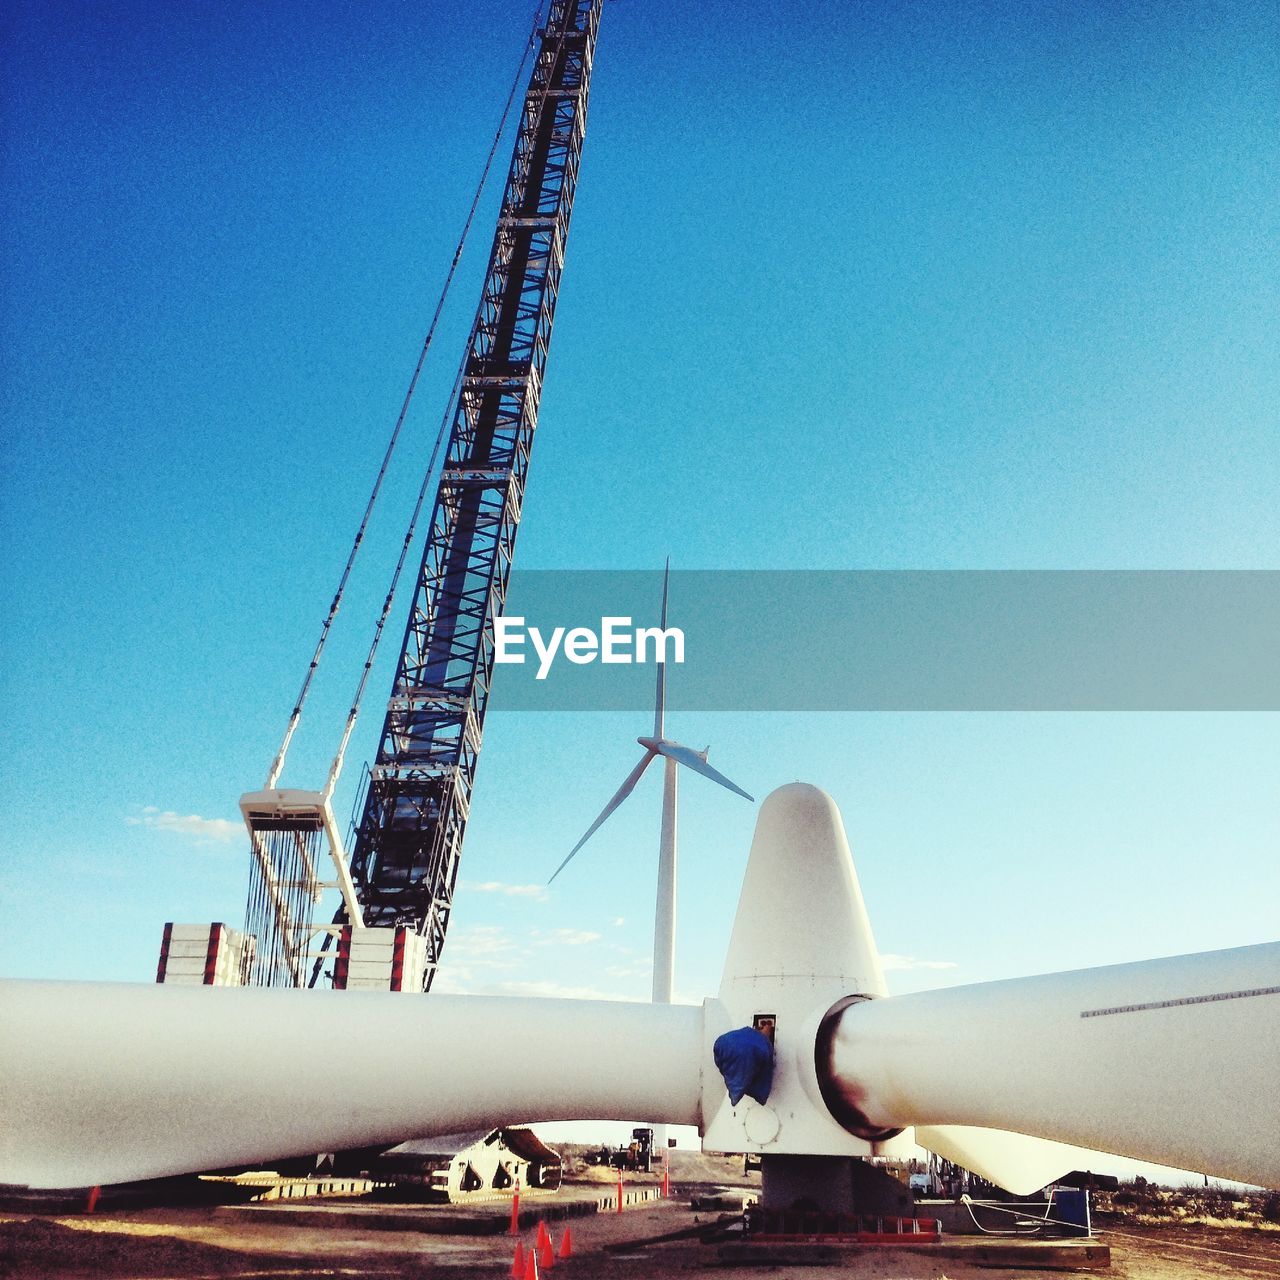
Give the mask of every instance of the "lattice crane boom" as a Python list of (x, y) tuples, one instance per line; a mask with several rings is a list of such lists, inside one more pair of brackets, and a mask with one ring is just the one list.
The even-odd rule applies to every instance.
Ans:
[(366, 926), (410, 925), (426, 939), (423, 986), (429, 988), (443, 947), (478, 760), (493, 667), (493, 622), (505, 600), (521, 512), (584, 135), (593, 54), (603, 0), (553, 0), (525, 99), (478, 312), (474, 321), (414, 600), (352, 853), (352, 866)]

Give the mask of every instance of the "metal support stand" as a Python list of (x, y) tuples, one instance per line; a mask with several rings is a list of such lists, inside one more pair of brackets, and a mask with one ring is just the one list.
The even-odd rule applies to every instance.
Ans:
[(811, 1209), (822, 1213), (897, 1216), (908, 1217), (914, 1213), (914, 1202), (909, 1190), (895, 1178), (862, 1159), (853, 1157), (791, 1155), (763, 1155), (762, 1160), (762, 1207), (767, 1210)]

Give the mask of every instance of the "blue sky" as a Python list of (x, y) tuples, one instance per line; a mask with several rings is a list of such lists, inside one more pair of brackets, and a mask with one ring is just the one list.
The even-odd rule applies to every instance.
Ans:
[[(814, 6), (653, 0), (605, 7), (583, 167), (516, 568), (807, 568), (1280, 568), (1276, 200), (1280, 40), (1274, 8), (1262, 4)], [(149, 981), (164, 920), (241, 919), (247, 866), (235, 799), (264, 778), (390, 429), (527, 30), (531, 6), (480, 0), (466, 6), (18, 4), (7, 22), (3, 314), (3, 829), (1, 973)], [(757, 796), (794, 777), (824, 785), (841, 804), (881, 947), (898, 958), (897, 990), (1272, 940), (1278, 899), (1277, 720), (1269, 715), (719, 715), (669, 725)], [(548, 895), (478, 886), (540, 886), (631, 765), (643, 716), (503, 714), (499, 685), (489, 723), (442, 984), (460, 990), (646, 993), (660, 787), (655, 774)], [(490, 192), (285, 782), (320, 784), (474, 307), (498, 193)], [(692, 998), (714, 990), (753, 823), (752, 807), (694, 779), (683, 788), (678, 988)], [(371, 755), (408, 597), (401, 600), (350, 759)]]

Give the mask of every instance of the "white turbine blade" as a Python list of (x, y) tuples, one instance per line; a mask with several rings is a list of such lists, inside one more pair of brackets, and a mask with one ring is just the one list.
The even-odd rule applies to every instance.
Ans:
[[(704, 1032), (702, 1006), (437, 995), (424, 1000), (391, 993), (126, 984), (0, 981), (0, 1183), (43, 1188), (79, 1188), (236, 1166), (256, 1168), (273, 1159), (524, 1122), (592, 1117), (698, 1124)], [(519, 1044), (519, 1053), (494, 1053), (494, 1044)]]
[(859, 1003), (842, 1012), (831, 1046), (827, 1077), (850, 1108), (875, 1125), (962, 1125), (1005, 1130), (1261, 1185), (1280, 1186), (1280, 1110), (1274, 1104), (1280, 1048), (1280, 943), (935, 991)]
[(975, 1127), (950, 1126), (917, 1126), (914, 1131), (915, 1141), (920, 1145), (1016, 1195), (1030, 1195), (1072, 1171), (1093, 1169), (1108, 1158), (1105, 1154), (1023, 1134)]
[[(664, 732), (665, 704), (665, 661), (657, 661), (654, 738), (660, 740)], [(668, 607), (668, 592), (670, 568), (670, 560), (668, 556), (665, 567), (660, 622), (660, 628), (664, 633), (667, 627)], [(661, 642), (660, 660), (665, 651), (665, 642)]]
[(600, 814), (562, 862), (550, 878), (548, 884), (554, 881), (577, 853), (608, 818), (631, 793), (656, 753), (650, 749), (631, 772)]
[(750, 801), (754, 801), (754, 797), (738, 786), (708, 763), (702, 755), (685, 746), (664, 740), (657, 740), (656, 749), (658, 753), (697, 772)]

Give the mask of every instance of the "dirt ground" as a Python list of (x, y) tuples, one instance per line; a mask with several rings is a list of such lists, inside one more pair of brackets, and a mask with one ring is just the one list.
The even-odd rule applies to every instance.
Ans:
[(1168, 1225), (1142, 1226), (1103, 1223), (1096, 1228), (1101, 1239), (1112, 1247), (1112, 1266), (1110, 1274), (1120, 1280), (1188, 1280), (1192, 1277), (1280, 1277), (1280, 1233), (1242, 1229)]
[[(144, 1209), (55, 1219), (10, 1214), (0, 1219), (0, 1276), (49, 1280), (199, 1278), (350, 1277), (354, 1280), (381, 1280), (385, 1277), (434, 1280), (509, 1276), (515, 1240), (504, 1235), (485, 1237), (341, 1226), (292, 1225), (281, 1212), (257, 1214), (205, 1207)], [(722, 1266), (714, 1247), (689, 1240), (609, 1253), (607, 1248), (714, 1220), (715, 1214), (693, 1214), (685, 1201), (674, 1200), (572, 1220), (574, 1256), (553, 1270), (565, 1280), (659, 1277), (699, 1271), (733, 1280), (770, 1274), (782, 1280), (812, 1280), (841, 1276), (881, 1280), (1043, 1280), (1065, 1274), (1058, 1271), (982, 1267), (963, 1259), (904, 1250), (868, 1249), (820, 1266)], [(1222, 1277), (1280, 1280), (1280, 1233), (1193, 1226), (1103, 1225), (1098, 1234), (1113, 1250), (1108, 1274), (1116, 1280), (1193, 1280)], [(526, 1231), (521, 1238), (527, 1247), (534, 1234)], [(563, 1227), (552, 1229), (558, 1244)]]

